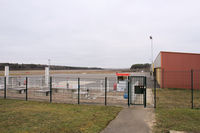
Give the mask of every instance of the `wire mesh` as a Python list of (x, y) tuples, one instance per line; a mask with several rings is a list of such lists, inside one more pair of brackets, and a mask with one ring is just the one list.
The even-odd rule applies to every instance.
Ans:
[[(194, 70), (192, 75), (192, 71), (165, 71), (161, 70), (156, 72), (156, 86), (161, 88), (157, 88), (156, 98), (158, 107), (171, 108), (191, 108), (192, 102), (192, 93), (193, 97), (194, 108), (200, 108), (200, 70)], [(99, 104), (104, 105), (105, 101), (105, 94), (107, 94), (107, 105), (127, 105), (128, 99), (128, 85), (128, 80), (122, 81), (118, 81), (116, 76), (109, 76), (107, 79), (107, 90), (105, 93), (105, 77), (102, 76), (98, 77), (94, 77), (91, 75), (87, 78), (81, 75), (80, 82), (80, 104)], [(69, 75), (72, 77), (53, 76), (52, 81), (52, 102), (76, 104), (78, 103), (78, 77)], [(42, 76), (28, 76), (28, 100), (50, 101), (50, 82), (49, 78)], [(24, 99), (26, 98), (26, 77), (22, 76), (10, 76), (6, 78), (6, 92), (7, 98)], [(143, 94), (137, 94), (142, 92), (136, 92), (136, 88), (137, 89), (144, 85), (143, 77), (136, 76), (131, 78), (130, 93), (130, 102), (133, 104), (143, 104), (144, 99)], [(148, 94), (152, 94), (150, 97), (153, 97), (152, 90), (153, 86), (154, 86), (151, 78), (147, 78), (147, 103), (148, 101)], [(0, 98), (4, 98), (4, 77), (0, 77)], [(192, 91), (192, 83), (193, 85), (193, 94)]]
[(77, 78), (61, 77), (53, 77), (52, 80), (52, 98), (53, 102), (65, 103), (76, 104), (77, 102), (77, 94), (76, 94), (78, 91), (78, 80)]
[(128, 94), (127, 91), (127, 81), (121, 82), (119, 83), (117, 79), (117, 77), (108, 77), (107, 82), (107, 104), (110, 105), (127, 105), (128, 98), (127, 95)]
[[(54, 76), (51, 83), (52, 85), (52, 102), (63, 103), (77, 104), (78, 102), (78, 95), (80, 98), (80, 103), (82, 104), (86, 103), (87, 104), (99, 104), (104, 105), (105, 103), (105, 96), (107, 93), (107, 101), (108, 105), (127, 105), (127, 98), (124, 97), (126, 87), (123, 91), (116, 88), (117, 82), (117, 78), (115, 77), (111, 77), (107, 78), (107, 90), (106, 92), (105, 85), (105, 77), (99, 78), (91, 78), (93, 77), (87, 78), (81, 77), (80, 80), (80, 91), (78, 94), (78, 78), (73, 77), (73, 78), (68, 77)], [(50, 96), (51, 92), (50, 87), (50, 79), (43, 76), (31, 76), (27, 77), (28, 81), (26, 82), (26, 77), (16, 76), (11, 77), (10, 75), (7, 80), (6, 82), (7, 86), (6, 92), (7, 98), (26, 99), (27, 95), (27, 101), (28, 100), (41, 101), (50, 101)], [(0, 80), (1, 89), (0, 94), (1, 97), (4, 97), (4, 77), (1, 77)], [(26, 84), (27, 82), (27, 90), (26, 90)]]
[(143, 104), (144, 102), (144, 77), (134, 76), (136, 77), (131, 77), (131, 87), (130, 91), (131, 95), (129, 96), (131, 96), (130, 99), (131, 104)]
[[(160, 86), (163, 88), (157, 88), (157, 106), (163, 108), (191, 108), (191, 71), (159, 71), (162, 73), (156, 73), (162, 76), (159, 77), (163, 79)], [(156, 79), (157, 81), (161, 79)]]
[(50, 90), (49, 83), (49, 79), (48, 79), (43, 76), (31, 76), (33, 77), (29, 77), (28, 80), (28, 99), (32, 100), (43, 101), (49, 101), (50, 97)]
[(25, 99), (25, 95), (26, 96), (25, 94), (26, 92), (25, 79), (26, 81), (25, 77), (17, 76), (10, 77), (12, 76), (6, 78), (6, 97), (8, 98), (21, 99)]
[[(105, 96), (105, 79), (103, 78), (81, 78), (80, 81), (80, 94), (79, 92), (80, 99), (80, 103), (84, 103), (91, 104), (91, 103), (96, 104), (104, 104)], [(76, 94), (78, 94), (77, 91)]]
[(4, 96), (4, 77), (0, 77), (0, 98), (3, 98)]

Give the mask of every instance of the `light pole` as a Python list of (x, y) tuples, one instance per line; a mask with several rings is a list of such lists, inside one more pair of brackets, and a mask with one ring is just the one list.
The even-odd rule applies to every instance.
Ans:
[(48, 59), (48, 65), (50, 71), (50, 61), (52, 60)]
[(153, 73), (153, 68), (154, 70), (153, 61), (153, 38), (154, 37), (150, 36), (151, 44), (151, 71), (150, 69), (151, 73), (152, 75)]

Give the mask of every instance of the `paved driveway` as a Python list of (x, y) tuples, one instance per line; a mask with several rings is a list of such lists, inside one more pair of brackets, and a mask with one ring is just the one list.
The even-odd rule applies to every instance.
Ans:
[(136, 107), (132, 107), (123, 109), (114, 120), (109, 123), (109, 125), (100, 133), (150, 133), (152, 132), (152, 128), (151, 130), (154, 120), (154, 115), (153, 108), (145, 108), (142, 106), (138, 106)]

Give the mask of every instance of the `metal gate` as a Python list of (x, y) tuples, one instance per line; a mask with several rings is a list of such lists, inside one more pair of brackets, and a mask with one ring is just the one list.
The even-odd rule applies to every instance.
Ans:
[(146, 106), (146, 77), (142, 76), (131, 76), (129, 77), (128, 92), (128, 103), (129, 107), (131, 105), (144, 105), (145, 108)]

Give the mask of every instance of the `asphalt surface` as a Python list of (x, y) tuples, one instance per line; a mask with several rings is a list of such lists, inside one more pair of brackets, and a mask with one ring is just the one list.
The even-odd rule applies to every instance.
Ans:
[[(113, 84), (116, 83), (117, 77), (115, 73), (109, 74), (89, 74), (84, 73), (80, 74), (54, 74), (50, 76), (53, 76), (53, 82), (58, 81), (56, 82), (63, 81), (77, 81), (78, 76), (79, 77), (81, 82), (87, 81), (91, 81), (94, 83), (89, 85), (92, 86), (96, 86), (95, 84), (99, 85), (98, 86), (103, 82), (105, 81), (105, 77), (107, 77), (109, 86), (113, 87)], [(26, 76), (29, 77), (30, 84), (32, 82), (36, 82), (31, 84), (40, 84), (41, 81), (44, 80), (44, 75), (25, 75), (19, 76), (19, 75), (17, 76), (10, 76), (10, 79), (13, 78), (13, 81), (17, 83), (18, 82), (19, 82), (23, 83), (25, 79)], [(132, 75), (130, 76), (146, 76), (147, 78), (147, 86), (148, 88), (153, 87), (152, 83), (150, 79), (150, 76), (148, 72), (135, 72), (130, 74)], [(4, 78), (2, 77), (0, 77), (0, 84), (3, 84)]]
[(152, 131), (152, 129), (151, 128), (154, 120), (154, 116), (153, 109), (149, 108), (145, 108), (142, 106), (136, 106), (134, 107), (126, 108), (122, 110), (114, 120), (109, 123), (109, 125), (100, 133), (151, 133)]
[[(85, 73), (82, 73), (78, 74), (51, 74), (51, 76), (66, 77), (73, 77), (71, 78), (75, 77), (73, 78), (82, 77), (88, 78), (92, 77), (90, 78), (96, 78), (94, 77), (99, 78), (112, 77), (116, 77), (116, 74), (115, 73), (105, 74), (94, 74), (96, 73), (92, 74)], [(131, 76), (144, 76), (148, 77), (150, 76), (149, 73), (150, 72), (131, 72)], [(20, 77), (24, 77), (28, 76), (29, 77), (34, 77), (43, 76), (45, 75), (21, 75)], [(13, 77), (18, 77), (20, 76), (18, 75), (16, 76), (10, 76)], [(0, 77), (4, 77), (5, 76), (0, 76)]]

